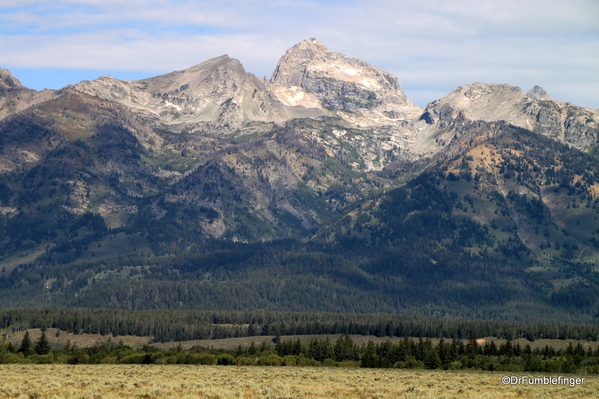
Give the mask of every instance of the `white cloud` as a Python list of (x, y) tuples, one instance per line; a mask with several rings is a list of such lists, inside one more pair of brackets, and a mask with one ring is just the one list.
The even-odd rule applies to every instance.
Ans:
[(288, 47), (308, 37), (317, 37), (331, 49), (368, 61), (397, 75), (403, 87), (418, 88), (419, 103), (433, 101), (434, 96), (425, 101), (424, 96), (452, 90), (458, 85), (480, 81), (520, 85), (525, 91), (535, 83), (545, 87), (554, 98), (596, 108), (599, 104), (597, 92), (599, 63), (599, 3), (594, 0), (514, 0), (492, 1), (468, 0), (430, 0), (426, 2), (381, 0), (327, 1), (299, 0), (295, 1), (239, 0), (226, 1), (94, 0), (56, 0), (51, 1), (13, 1), (0, 5), (0, 50), (2, 67), (43, 67), (104, 70), (122, 70), (160, 73), (185, 68), (225, 53), (240, 60), (247, 70), (262, 76), (270, 76), (278, 59)]

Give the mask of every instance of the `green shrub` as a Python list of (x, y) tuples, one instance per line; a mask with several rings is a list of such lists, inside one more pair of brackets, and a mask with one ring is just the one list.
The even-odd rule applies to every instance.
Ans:
[(0, 363), (13, 364), (25, 363), (29, 362), (23, 357), (25, 356), (21, 353), (16, 354), (8, 352), (0, 356)]
[(322, 364), (316, 360), (310, 358), (306, 358), (303, 354), (299, 354), (301, 355), (297, 356), (296, 361), (297, 366), (319, 366)]
[(235, 358), (232, 356), (228, 354), (221, 354), (223, 355), (218, 355), (216, 358), (218, 366), (219, 365), (234, 365), (235, 363)]
[(361, 367), (360, 366), (360, 361), (350, 360), (345, 360), (347, 361), (338, 362), (338, 367), (355, 368)]
[(103, 364), (117, 364), (118, 362), (118, 361), (117, 357), (113, 356), (107, 356), (103, 358), (100, 363)]
[(35, 354), (29, 356), (28, 359), (29, 362), (37, 364), (50, 364), (54, 363), (54, 357), (53, 353), (43, 355)]
[(144, 360), (145, 356), (145, 354), (135, 354), (133, 355), (129, 355), (122, 358), (119, 362), (121, 364), (142, 364)]
[(86, 353), (80, 352), (76, 352), (76, 353), (69, 357), (67, 361), (68, 364), (88, 364), (90, 361), (90, 357)]
[(255, 358), (253, 357), (248, 357), (238, 356), (235, 361), (235, 364), (239, 366), (248, 366), (255, 365)]
[(271, 354), (271, 355), (259, 357), (257, 364), (259, 365), (268, 366), (281, 366), (283, 362), (283, 358), (275, 354)]
[(287, 355), (282, 358), (282, 362), (281, 365), (286, 366), (296, 366), (297, 364), (297, 360), (296, 356), (292, 355)]
[(213, 355), (207, 354), (203, 354), (199, 356), (199, 364), (206, 365), (215, 365), (217, 364), (217, 360), (215, 356)]

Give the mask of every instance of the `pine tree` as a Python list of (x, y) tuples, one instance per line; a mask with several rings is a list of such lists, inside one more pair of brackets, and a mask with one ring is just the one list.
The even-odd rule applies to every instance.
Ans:
[(291, 353), (289, 354), (298, 356), (302, 353), (305, 353), (305, 349), (299, 338), (297, 338), (292, 347), (291, 352)]
[(249, 348), (248, 349), (248, 354), (253, 356), (257, 354), (257, 349), (255, 344), (254, 341), (252, 341)]
[(479, 346), (475, 336), (471, 335), (466, 346), (466, 350), (467, 354), (470, 358), (474, 358), (476, 355), (480, 354), (481, 350)]
[(34, 350), (38, 355), (45, 355), (49, 353), (50, 349), (49, 342), (46, 335), (44, 331), (42, 331), (42, 334), (36, 344)]
[(27, 357), (28, 356), (32, 354), (31, 346), (31, 342), (30, 338), (29, 333), (30, 332), (26, 331), (20, 346), (18, 350), (19, 353), (23, 353), (23, 355)]
[(355, 345), (351, 338), (347, 335), (343, 335), (338, 338), (333, 348), (334, 354), (334, 360), (338, 361), (353, 360), (357, 360), (357, 356), (355, 356)]
[(425, 361), (424, 361), (426, 369), (437, 369), (441, 367), (442, 366), (442, 362), (439, 354), (436, 348), (432, 348), (434, 349), (428, 351), (425, 356)]

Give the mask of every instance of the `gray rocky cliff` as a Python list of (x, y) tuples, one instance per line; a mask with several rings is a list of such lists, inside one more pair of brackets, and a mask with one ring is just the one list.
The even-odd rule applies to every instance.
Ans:
[[(289, 232), (314, 228), (353, 203), (393, 187), (429, 161), (430, 155), (447, 162), (494, 136), (518, 126), (586, 150), (598, 144), (599, 116), (596, 111), (553, 100), (537, 85), (526, 94), (516, 86), (478, 83), (462, 86), (424, 108), (414, 105), (402, 90), (396, 77), (368, 63), (329, 50), (316, 39), (307, 39), (287, 51), (278, 64), (269, 82), (246, 72), (239, 60), (223, 55), (186, 69), (139, 81), (124, 81), (107, 76), (56, 91), (37, 92), (23, 87), (10, 72), (0, 69), (0, 139), (0, 175), (20, 174), (22, 180), (6, 180), (17, 195), (34, 176), (37, 184), (63, 188), (63, 195), (55, 197), (56, 208), (75, 214), (90, 212), (102, 214), (110, 227), (124, 226), (144, 211), (154, 221), (200, 227), (203, 234), (232, 239), (255, 240), (276, 238)], [(32, 212), (47, 201), (45, 195), (30, 203)], [(409, 163), (424, 158), (421, 163)]]
[(342, 119), (344, 124), (360, 130), (364, 133), (347, 135), (342, 130), (338, 130), (338, 139), (354, 141), (356, 150), (362, 155), (367, 169), (381, 169), (393, 159), (411, 157), (410, 148), (416, 138), (412, 125), (422, 113), (422, 108), (412, 103), (403, 92), (396, 77), (364, 61), (349, 57), (341, 53), (331, 51), (316, 39), (311, 38), (303, 41), (289, 49), (279, 61), (270, 82), (277, 97), (286, 105), (301, 105), (307, 108), (320, 109), (329, 116)]
[(0, 92), (11, 89), (24, 88), (19, 80), (15, 78), (9, 70), (3, 69), (0, 68)]
[(133, 110), (156, 126), (166, 126), (173, 132), (242, 136), (271, 130), (275, 124), (282, 125), (297, 119), (321, 119), (324, 125), (334, 124), (333, 134), (336, 139), (325, 143), (333, 154), (344, 153), (338, 146), (350, 146), (356, 155), (355, 168), (361, 170), (380, 169), (393, 160), (410, 155), (408, 149), (415, 138), (411, 125), (421, 114), (422, 108), (413, 104), (401, 90), (396, 77), (366, 62), (331, 51), (315, 39), (308, 39), (289, 49), (279, 62), (271, 80), (267, 81), (247, 72), (238, 60), (223, 55), (184, 70), (137, 81), (122, 81), (108, 76), (73, 86), (76, 90), (110, 101), (115, 101)]
[(526, 95), (533, 100), (542, 101), (550, 101), (552, 100), (550, 96), (548, 94), (542, 87), (535, 85), (532, 89), (528, 91)]
[(526, 94), (520, 88), (505, 84), (496, 84), (474, 83), (475, 84), (461, 86), (444, 97), (429, 104), (426, 108), (417, 127), (420, 137), (413, 150), (421, 155), (434, 153), (447, 144), (455, 132), (459, 130), (460, 122), (478, 120), (488, 122), (504, 121), (512, 125), (539, 133), (581, 149), (586, 149), (595, 146), (599, 140), (599, 114), (590, 109), (552, 100), (542, 88), (536, 86)]
[(0, 68), (0, 120), (29, 108), (49, 99), (53, 98), (57, 95), (55, 90), (46, 90), (39, 92), (24, 87), (21, 83), (9, 70)]
[(246, 71), (238, 60), (223, 55), (187, 69), (137, 81), (123, 81), (108, 77), (103, 77), (90, 82), (83, 82), (75, 86), (77, 90), (108, 100), (115, 100), (154, 120), (156, 124), (166, 124), (173, 131), (207, 131), (229, 133), (238, 129), (248, 122), (279, 123), (297, 116), (317, 116), (323, 114), (318, 110), (311, 112), (301, 107), (290, 107), (282, 103), (270, 89), (269, 83)]
[[(346, 56), (346, 55), (328, 50), (322, 43), (315, 39), (307, 39), (288, 50), (280, 60), (270, 81), (274, 85), (279, 88), (279, 97), (284, 101), (292, 102), (294, 97), (305, 97), (318, 99), (324, 108), (349, 112), (368, 110), (379, 111), (381, 117), (390, 119), (409, 118), (420, 111), (420, 107), (415, 106), (402, 91), (396, 77), (364, 61)], [(285, 95), (291, 98), (286, 100)]]

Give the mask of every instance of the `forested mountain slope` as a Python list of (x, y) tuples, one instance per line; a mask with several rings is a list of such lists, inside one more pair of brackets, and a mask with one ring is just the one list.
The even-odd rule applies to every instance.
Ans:
[(596, 153), (599, 115), (593, 110), (553, 101), (539, 86), (526, 93), (514, 86), (477, 83), (459, 88), (423, 109), (410, 103), (395, 77), (363, 61), (332, 52), (312, 38), (287, 50), (269, 82), (248, 74), (237, 60), (222, 56), (182, 71), (134, 82), (105, 77), (57, 91), (34, 92), (25, 88), (5, 69), (0, 75), (0, 304), (12, 307), (41, 305), (137, 309), (178, 308), (413, 313), (433, 315), (516, 320), (594, 320), (599, 313), (597, 262), (599, 254), (599, 188)]

